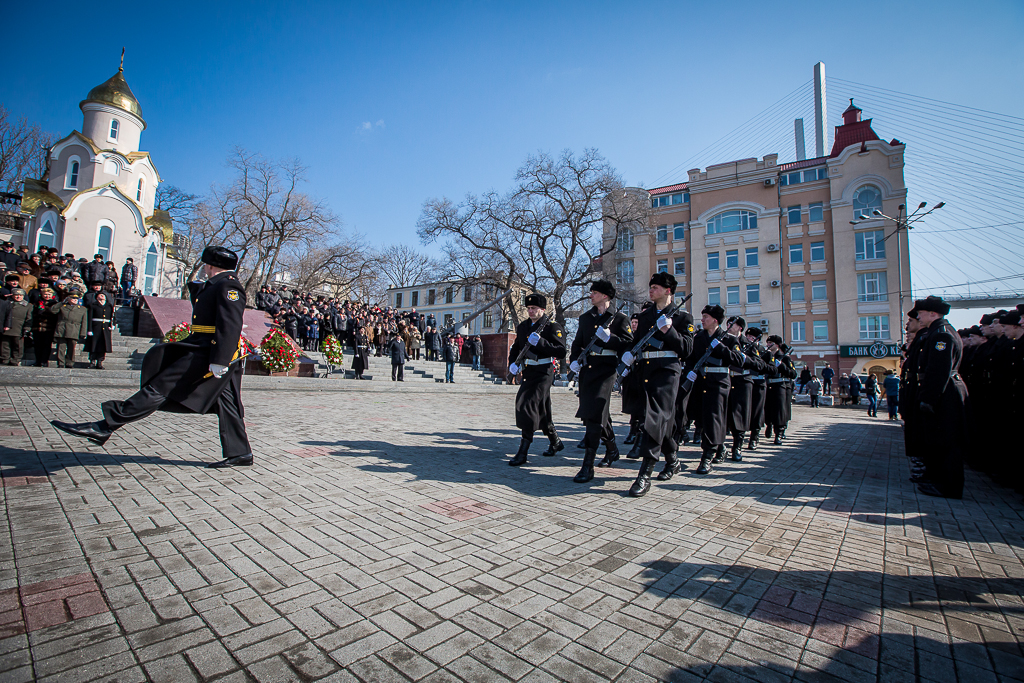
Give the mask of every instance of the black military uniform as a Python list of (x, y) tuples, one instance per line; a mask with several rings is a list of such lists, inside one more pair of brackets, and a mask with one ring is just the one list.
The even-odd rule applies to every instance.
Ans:
[[(724, 309), (717, 305), (707, 305), (701, 313), (714, 318), (718, 325), (712, 334), (702, 328), (694, 337), (693, 351), (687, 363), (687, 378), (694, 383), (693, 391), (700, 391), (701, 419), (701, 439), (702, 459), (695, 473), (706, 474), (711, 471), (712, 462), (717, 462), (722, 457), (727, 426), (727, 410), (730, 385), (730, 368), (741, 369), (744, 361), (743, 355), (738, 349), (738, 340), (727, 332), (721, 325), (725, 317)], [(696, 366), (709, 350), (704, 366)]]
[[(962, 497), (964, 477), (963, 460), (968, 445), (966, 415), (967, 390), (958, 373), (962, 344), (958, 333), (943, 317), (939, 317), (928, 325), (928, 333), (917, 357), (916, 371), (919, 383), (919, 410), (921, 425), (919, 436), (922, 440), (922, 448), (928, 455), (926, 461), (926, 481), (918, 486), (922, 493), (958, 499)], [(941, 298), (932, 296), (914, 303), (920, 318), (921, 312), (934, 312), (944, 317), (950, 307)]]
[[(581, 418), (586, 428), (584, 439), (585, 452), (583, 466), (574, 480), (578, 483), (588, 483), (594, 476), (594, 462), (599, 441), (605, 442), (606, 452), (600, 466), (611, 466), (619, 457), (610, 418), (610, 397), (617, 374), (616, 370), (621, 352), (626, 351), (632, 341), (632, 333), (626, 317), (610, 306), (604, 313), (599, 313), (596, 305), (579, 317), (577, 333), (571, 347), (570, 366), (578, 375), (579, 407), (575, 417)], [(614, 299), (615, 289), (607, 280), (598, 280), (591, 285), (591, 290)], [(581, 354), (593, 342), (586, 358)]]
[[(646, 400), (642, 387), (642, 381), (639, 373), (632, 372), (621, 378), (620, 389), (622, 404), (622, 413), (629, 415), (630, 419), (630, 430), (623, 443), (633, 445), (627, 457), (634, 459), (639, 457), (640, 440), (639, 436), (642, 425)], [(640, 314), (632, 314), (631, 319), (631, 334), (633, 331), (632, 322), (638, 320)]]
[(735, 317), (726, 324), (727, 331), (735, 324), (740, 330), (740, 338), (728, 333), (725, 342), (734, 351), (739, 353), (742, 358), (742, 364), (738, 367), (734, 366), (730, 368), (730, 386), (727, 410), (727, 430), (732, 436), (731, 458), (735, 461), (742, 461), (741, 450), (744, 438), (752, 422), (753, 375), (765, 372), (765, 365), (756, 351), (749, 349), (752, 345), (741, 337), (746, 326), (743, 317)]
[(157, 345), (148, 352), (143, 361), (140, 391), (125, 401), (108, 401), (101, 405), (105, 420), (99, 422), (75, 424), (51, 421), (54, 426), (63, 431), (88, 438), (101, 445), (121, 426), (143, 418), (158, 410), (173, 412), (213, 413), (218, 414), (223, 460), (208, 466), (215, 467), (251, 465), (253, 459), (243, 420), (243, 407), (240, 400), (241, 364), (231, 362), (238, 358), (246, 295), (234, 272), (238, 257), (224, 247), (207, 247), (202, 254), (203, 262), (221, 270), (203, 283), (190, 283), (189, 290), (193, 306), (192, 333), (180, 342)]
[(765, 407), (765, 420), (768, 426), (775, 434), (775, 444), (781, 444), (789, 417), (790, 406), (788, 404), (789, 396), (785, 382), (796, 377), (796, 372), (790, 360), (783, 350), (784, 345), (781, 337), (777, 335), (772, 335), (768, 337), (769, 345), (775, 344), (776, 349), (769, 352), (770, 363), (767, 367), (767, 389)]
[[(927, 454), (921, 448), (923, 442), (920, 436), (921, 423), (919, 409), (920, 387), (917, 368), (922, 347), (927, 339), (929, 331), (925, 326), (913, 331), (914, 337), (907, 349), (901, 369), (901, 384), (899, 398), (899, 410), (904, 422), (903, 427), (906, 453), (911, 463), (912, 474), (911, 481), (918, 483), (926, 481), (926, 464)], [(917, 309), (913, 308), (907, 315), (917, 324)]]
[(788, 369), (785, 373), (786, 379), (784, 383), (786, 394), (784, 403), (785, 411), (785, 421), (782, 426), (781, 434), (777, 434), (782, 438), (785, 439), (785, 431), (792, 418), (792, 406), (794, 402), (795, 384), (798, 374), (796, 370), (795, 362), (792, 357), (792, 348), (786, 344), (781, 345), (782, 354), (780, 367)]
[[(515, 340), (509, 354), (510, 374), (522, 373), (522, 380), (516, 398), (515, 409), (516, 423), (522, 434), (519, 449), (509, 464), (513, 466), (519, 466), (526, 463), (529, 447), (536, 431), (541, 430), (549, 439), (549, 446), (541, 455), (552, 456), (565, 448), (556, 432), (552, 417), (550, 392), (554, 379), (553, 360), (564, 360), (566, 350), (564, 330), (557, 322), (547, 320), (546, 315), (535, 323), (528, 318), (517, 326)], [(525, 302), (527, 307), (534, 306), (546, 310), (546, 297), (536, 293), (527, 296)], [(529, 347), (524, 358), (522, 368), (512, 367), (525, 347)]]
[(752, 349), (761, 362), (761, 370), (752, 372), (751, 379), (751, 388), (749, 434), (748, 450), (756, 450), (759, 441), (760, 431), (765, 423), (765, 402), (767, 391), (767, 378), (770, 372), (771, 356), (764, 347), (760, 346), (760, 340), (763, 334), (762, 329), (755, 327), (750, 327), (746, 333), (747, 339), (753, 345)]
[[(643, 457), (639, 474), (629, 491), (630, 496), (642, 497), (650, 490), (650, 474), (663, 453), (667, 464), (657, 478), (663, 481), (670, 479), (682, 469), (676, 453), (678, 447), (673, 438), (675, 408), (682, 362), (689, 355), (692, 348), (693, 318), (688, 312), (678, 310), (672, 315), (670, 327), (663, 333), (657, 323), (663, 314), (655, 305), (640, 313), (635, 336), (639, 339), (652, 329), (657, 328), (638, 360), (624, 355), (623, 361), (633, 365), (632, 372), (639, 373), (645, 397), (645, 409), (640, 451)], [(676, 280), (671, 274), (660, 272), (651, 276), (650, 285), (657, 285), (675, 292)]]

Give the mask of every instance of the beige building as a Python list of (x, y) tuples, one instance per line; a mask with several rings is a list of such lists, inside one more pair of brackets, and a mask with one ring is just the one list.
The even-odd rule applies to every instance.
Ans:
[(688, 309), (696, 314), (708, 303), (723, 305), (729, 315), (737, 315), (792, 344), (798, 364), (819, 368), (829, 362), (839, 373), (896, 368), (901, 327), (899, 298), (901, 275), (905, 310), (909, 310), (910, 275), (908, 250), (904, 242), (901, 258), (896, 240), (885, 240), (894, 226), (872, 216), (875, 209), (894, 217), (907, 198), (903, 175), (904, 145), (898, 141), (882, 142), (852, 102), (836, 131), (830, 155), (779, 165), (777, 153), (691, 170), (685, 183), (644, 190), (651, 202), (650, 224), (643, 230), (616, 233), (611, 222), (605, 228), (606, 249), (614, 242), (614, 251), (604, 261), (605, 275), (642, 291), (653, 271), (673, 272), (679, 283), (678, 297), (694, 292)]
[[(414, 310), (425, 315), (433, 314), (439, 327), (444, 328), (469, 317), (477, 310), (498, 296), (502, 290), (492, 285), (469, 284), (455, 281), (444, 281), (387, 289), (387, 306), (404, 311)], [(512, 331), (512, 318), (504, 301), (488, 309), (471, 321), (465, 330), (457, 330), (464, 335), (493, 334)], [(516, 303), (516, 319), (521, 320), (526, 317), (524, 298), (533, 291), (525, 286), (513, 287), (513, 296)]]
[(25, 219), (20, 235), (11, 232), (8, 238), (28, 245), (33, 252), (41, 247), (50, 247), (91, 260), (97, 254), (121, 267), (130, 256), (139, 269), (137, 287), (145, 293), (179, 298), (184, 272), (183, 263), (176, 261), (171, 220), (166, 212), (154, 210), (155, 194), (161, 178), (148, 152), (139, 151), (141, 135), (146, 126), (139, 103), (124, 78), (123, 67), (112, 77), (91, 90), (79, 106), (83, 114), (82, 132), (73, 131), (50, 148), (47, 155), (47, 170), (42, 179), (24, 178), (20, 212)]

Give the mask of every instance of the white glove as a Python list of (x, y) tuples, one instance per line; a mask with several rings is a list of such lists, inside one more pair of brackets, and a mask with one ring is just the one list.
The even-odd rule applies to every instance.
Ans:
[(520, 369), (518, 365), (514, 362), (509, 365), (509, 373), (513, 376), (518, 374)]
[(634, 361), (634, 356), (629, 350), (622, 355), (622, 361), (627, 367), (632, 365)]
[(87, 336), (93, 336), (93, 332), (91, 331), (90, 330), (87, 334)]
[(578, 361), (574, 361), (570, 363), (569, 369), (574, 373), (578, 374), (580, 367)]
[(661, 315), (657, 321), (657, 327), (662, 328), (670, 326), (672, 321), (665, 315)]
[(696, 372), (692, 371), (690, 371), (687, 375), (687, 379), (691, 381), (691, 382), (695, 382), (697, 378), (697, 376)]
[(712, 339), (710, 343), (711, 348), (716, 348), (720, 343), (721, 342), (717, 339)]
[(610, 339), (611, 334), (609, 328), (600, 327), (596, 330), (595, 334), (601, 341), (606, 342)]
[(209, 371), (218, 379), (223, 377), (228, 371), (228, 366), (221, 365), (215, 364), (209, 364)]
[(532, 332), (529, 336), (527, 340), (531, 346), (536, 345), (540, 340), (540, 335), (536, 332)]

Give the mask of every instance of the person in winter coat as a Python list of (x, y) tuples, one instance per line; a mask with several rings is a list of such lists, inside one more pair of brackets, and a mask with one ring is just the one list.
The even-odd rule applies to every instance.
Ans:
[(103, 369), (103, 361), (107, 353), (112, 351), (112, 326), (114, 314), (113, 302), (102, 292), (95, 297), (95, 301), (88, 306), (88, 315), (89, 319), (87, 337), (84, 349), (89, 353), (90, 367), (97, 369)]
[(883, 387), (888, 408), (889, 420), (896, 420), (898, 409), (900, 381), (899, 377), (894, 374), (892, 370), (887, 370), (883, 382)]
[(388, 347), (388, 351), (391, 358), (392, 368), (392, 381), (404, 382), (404, 365), (408, 357), (406, 351), (405, 343), (401, 336), (393, 335)]
[(843, 372), (838, 381), (838, 386), (839, 396), (841, 400), (841, 405), (845, 405), (849, 399), (849, 391), (850, 381), (849, 376)]
[(83, 278), (86, 282), (91, 282), (98, 281), (101, 283), (105, 282), (107, 266), (101, 254), (95, 254), (93, 261), (85, 265), (82, 272)]
[(814, 376), (808, 383), (808, 392), (810, 396), (811, 406), (815, 408), (819, 407), (819, 397), (822, 388), (821, 381), (818, 377)]
[(879, 392), (877, 380), (874, 374), (868, 374), (864, 384), (864, 393), (868, 400), (868, 416), (877, 417), (877, 399)]
[(113, 305), (117, 300), (120, 291), (119, 282), (119, 277), (113, 260), (106, 263), (107, 267), (103, 289), (107, 296), (108, 301)]
[(13, 288), (10, 295), (10, 307), (6, 310), (2, 324), (2, 349), (0, 349), (0, 365), (8, 365), (15, 366), (19, 365), (22, 359), (24, 346), (24, 336), (31, 331), (32, 313), (32, 308), (26, 300), (26, 291), (21, 288)]
[(64, 302), (55, 303), (50, 310), (58, 315), (55, 330), (55, 337), (57, 344), (57, 367), (72, 368), (75, 360), (76, 345), (81, 341), (85, 341), (88, 330), (88, 309), (81, 305), (79, 290), (71, 290)]
[(860, 378), (855, 373), (851, 373), (849, 380), (849, 386), (851, 405), (859, 405), (861, 389), (862, 389), (862, 384)]
[(443, 353), (443, 359), (446, 364), (446, 368), (445, 383), (454, 383), (454, 369), (455, 365), (459, 360), (459, 347), (454, 337), (448, 337), (444, 340)]
[(120, 284), (122, 292), (122, 298), (127, 299), (131, 297), (131, 291), (135, 286), (138, 275), (138, 268), (134, 264), (132, 258), (127, 258), (126, 262), (121, 271)]
[(471, 341), (473, 370), (477, 371), (481, 370), (481, 364), (483, 353), (483, 342), (479, 335), (475, 335)]
[(360, 380), (364, 379), (363, 374), (368, 367), (369, 363), (369, 349), (370, 343), (364, 331), (364, 328), (356, 327), (354, 339), (355, 347), (355, 352), (353, 357), (352, 366), (356, 379)]
[(807, 385), (811, 380), (812, 374), (808, 366), (804, 366), (801, 372), (799, 377), (800, 389), (799, 393), (803, 394), (806, 391)]
[(40, 294), (40, 300), (33, 306), (32, 325), (32, 335), (36, 361), (34, 367), (47, 367), (51, 356), (57, 319), (57, 314), (51, 311), (51, 308), (56, 301), (54, 291), (46, 287)]

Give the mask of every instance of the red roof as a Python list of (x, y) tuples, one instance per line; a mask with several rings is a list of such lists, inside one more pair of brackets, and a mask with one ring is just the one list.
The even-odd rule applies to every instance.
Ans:
[(826, 163), (828, 157), (817, 157), (819, 158), (808, 159), (782, 164), (778, 167), (781, 172), (787, 172), (793, 170), (804, 168), (812, 166), (822, 165)]
[(829, 158), (834, 158), (839, 156), (843, 150), (852, 145), (859, 145), (864, 142), (869, 141), (879, 140), (878, 136), (874, 132), (871, 127), (871, 119), (867, 119), (835, 127), (835, 141)]
[(665, 186), (648, 190), (650, 194), (655, 195), (664, 194), (687, 189), (687, 183), (674, 184), (676, 185)]

